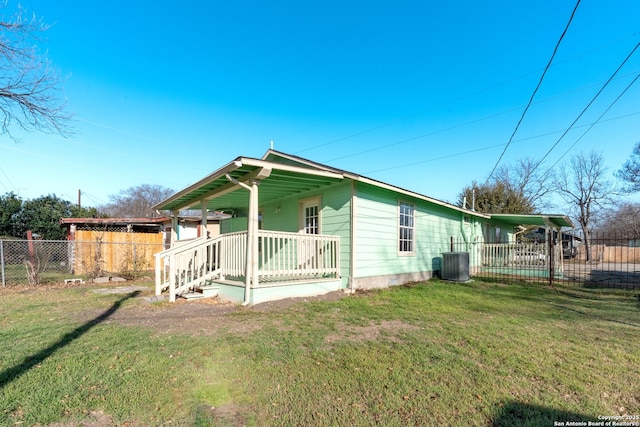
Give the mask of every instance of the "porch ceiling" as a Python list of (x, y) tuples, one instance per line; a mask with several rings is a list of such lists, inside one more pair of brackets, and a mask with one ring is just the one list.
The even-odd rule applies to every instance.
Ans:
[(325, 187), (343, 180), (342, 175), (324, 172), (320, 173), (310, 170), (265, 162), (249, 162), (245, 161), (235, 161), (215, 172), (204, 179), (155, 206), (154, 208), (160, 210), (177, 210), (191, 208), (198, 209), (202, 199), (207, 200), (207, 209), (239, 209), (248, 208), (249, 202), (249, 192), (238, 186), (233, 184), (227, 179), (226, 174), (241, 182), (246, 182), (263, 168), (270, 169), (270, 175), (266, 178), (261, 180), (259, 186), (259, 204), (280, 199), (289, 196)]

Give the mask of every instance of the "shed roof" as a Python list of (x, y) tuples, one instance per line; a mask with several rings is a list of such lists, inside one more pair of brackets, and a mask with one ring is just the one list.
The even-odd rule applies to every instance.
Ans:
[(60, 224), (63, 225), (71, 224), (102, 225), (152, 225), (161, 224), (170, 218), (164, 217), (148, 218), (60, 218)]
[(491, 218), (514, 226), (521, 225), (529, 225), (546, 226), (551, 224), (557, 227), (574, 227), (574, 224), (568, 216), (559, 214), (533, 214), (529, 215), (521, 214), (491, 214)]

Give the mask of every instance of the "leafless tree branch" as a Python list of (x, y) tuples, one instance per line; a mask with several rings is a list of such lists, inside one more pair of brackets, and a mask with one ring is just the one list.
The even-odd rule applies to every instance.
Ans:
[[(12, 130), (19, 129), (30, 132), (35, 131), (60, 134), (68, 137), (72, 132), (70, 125), (71, 116), (66, 112), (66, 102), (62, 97), (60, 91), (61, 80), (44, 55), (40, 55), (36, 47), (40, 34), (50, 28), (34, 15), (28, 17), (25, 9), (19, 8), (10, 18), (0, 18), (0, 115), (0, 133), (14, 138)], [(3, 3), (0, 7), (7, 7)]]

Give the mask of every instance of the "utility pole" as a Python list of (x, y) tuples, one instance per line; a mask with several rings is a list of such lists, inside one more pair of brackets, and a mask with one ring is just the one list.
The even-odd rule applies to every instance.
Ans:
[(81, 208), (81, 189), (78, 189), (77, 204), (78, 208)]

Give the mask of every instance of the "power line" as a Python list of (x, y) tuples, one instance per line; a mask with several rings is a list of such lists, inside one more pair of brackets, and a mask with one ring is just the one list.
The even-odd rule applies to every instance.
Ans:
[[(11, 181), (11, 180), (6, 173), (0, 164), (0, 171), (4, 176), (5, 177), (7, 182), (11, 187), (15, 188), (15, 186)], [(1, 181), (0, 182), (5, 189), (5, 191), (9, 191), (8, 187)]]
[[(602, 87), (594, 96), (591, 100), (571, 124), (560, 137), (547, 152), (538, 162), (534, 167), (533, 170), (537, 169), (548, 156), (573, 127), (577, 122), (583, 115), (587, 110), (595, 101), (614, 78), (616, 75), (640, 46), (640, 42), (635, 45), (635, 46), (611, 76), (605, 83)], [(622, 92), (624, 93), (631, 86), (629, 86)]]
[[(384, 171), (408, 167), (426, 163), (448, 159), (449, 158), (461, 156), (491, 149), (502, 146), (504, 144), (496, 144), (462, 152), (452, 154), (426, 160), (409, 163), (404, 163), (400, 165), (383, 168), (365, 172), (362, 173), (366, 174), (371, 174)], [(640, 110), (636, 112), (615, 117), (605, 120), (599, 120), (589, 124), (578, 126), (578, 128), (589, 126), (591, 128), (597, 124), (625, 118), (640, 114)], [(564, 128), (560, 130), (558, 130), (516, 140), (512, 141), (515, 143), (531, 140), (544, 137), (563, 132)]]
[(595, 125), (601, 121), (601, 120), (608, 112), (622, 97), (640, 77), (639, 73), (626, 87), (618, 96), (605, 110), (598, 118), (595, 122), (593, 122), (577, 140), (566, 150), (564, 154), (557, 159), (555, 163), (548, 168), (544, 175), (548, 174), (573, 148)]
[[(403, 144), (420, 139), (425, 138), (448, 131), (497, 117), (520, 109), (521, 105), (513, 108), (476, 119), (444, 128), (432, 131), (432, 132), (411, 137), (398, 141), (349, 154), (326, 160), (322, 160), (323, 163), (329, 163), (335, 161), (357, 156), (368, 153)], [(536, 104), (540, 104), (546, 102), (579, 92), (588, 89), (598, 86), (598, 84), (594, 84), (547, 98), (536, 102)], [(493, 148), (503, 146), (503, 144), (498, 144)], [(556, 131), (549, 134), (557, 133)]]
[[(436, 110), (459, 102), (464, 100), (499, 88), (539, 72), (535, 70), (491, 86), (457, 98), (453, 100), (442, 103), (431, 108), (396, 119), (388, 121), (376, 126), (369, 128), (317, 145), (297, 151), (291, 153), (295, 154), (299, 154), (320, 148), (355, 137), (380, 129), (405, 120), (425, 114), (426, 112)], [(638, 31), (621, 38), (580, 53), (561, 61), (557, 61), (554, 65), (566, 63), (601, 49), (605, 49), (615, 44), (626, 40), (639, 34)]]
[(529, 108), (532, 104), (535, 96), (538, 91), (547, 72), (550, 67), (553, 60), (565, 35), (566, 34), (576, 12), (581, 0), (578, 0), (564, 29), (553, 51), (552, 55), (547, 64), (539, 80), (537, 85), (532, 94), (519, 120), (516, 125), (514, 130), (505, 147), (498, 159), (487, 179), (487, 181), (490, 179), (507, 150), (519, 128)]

